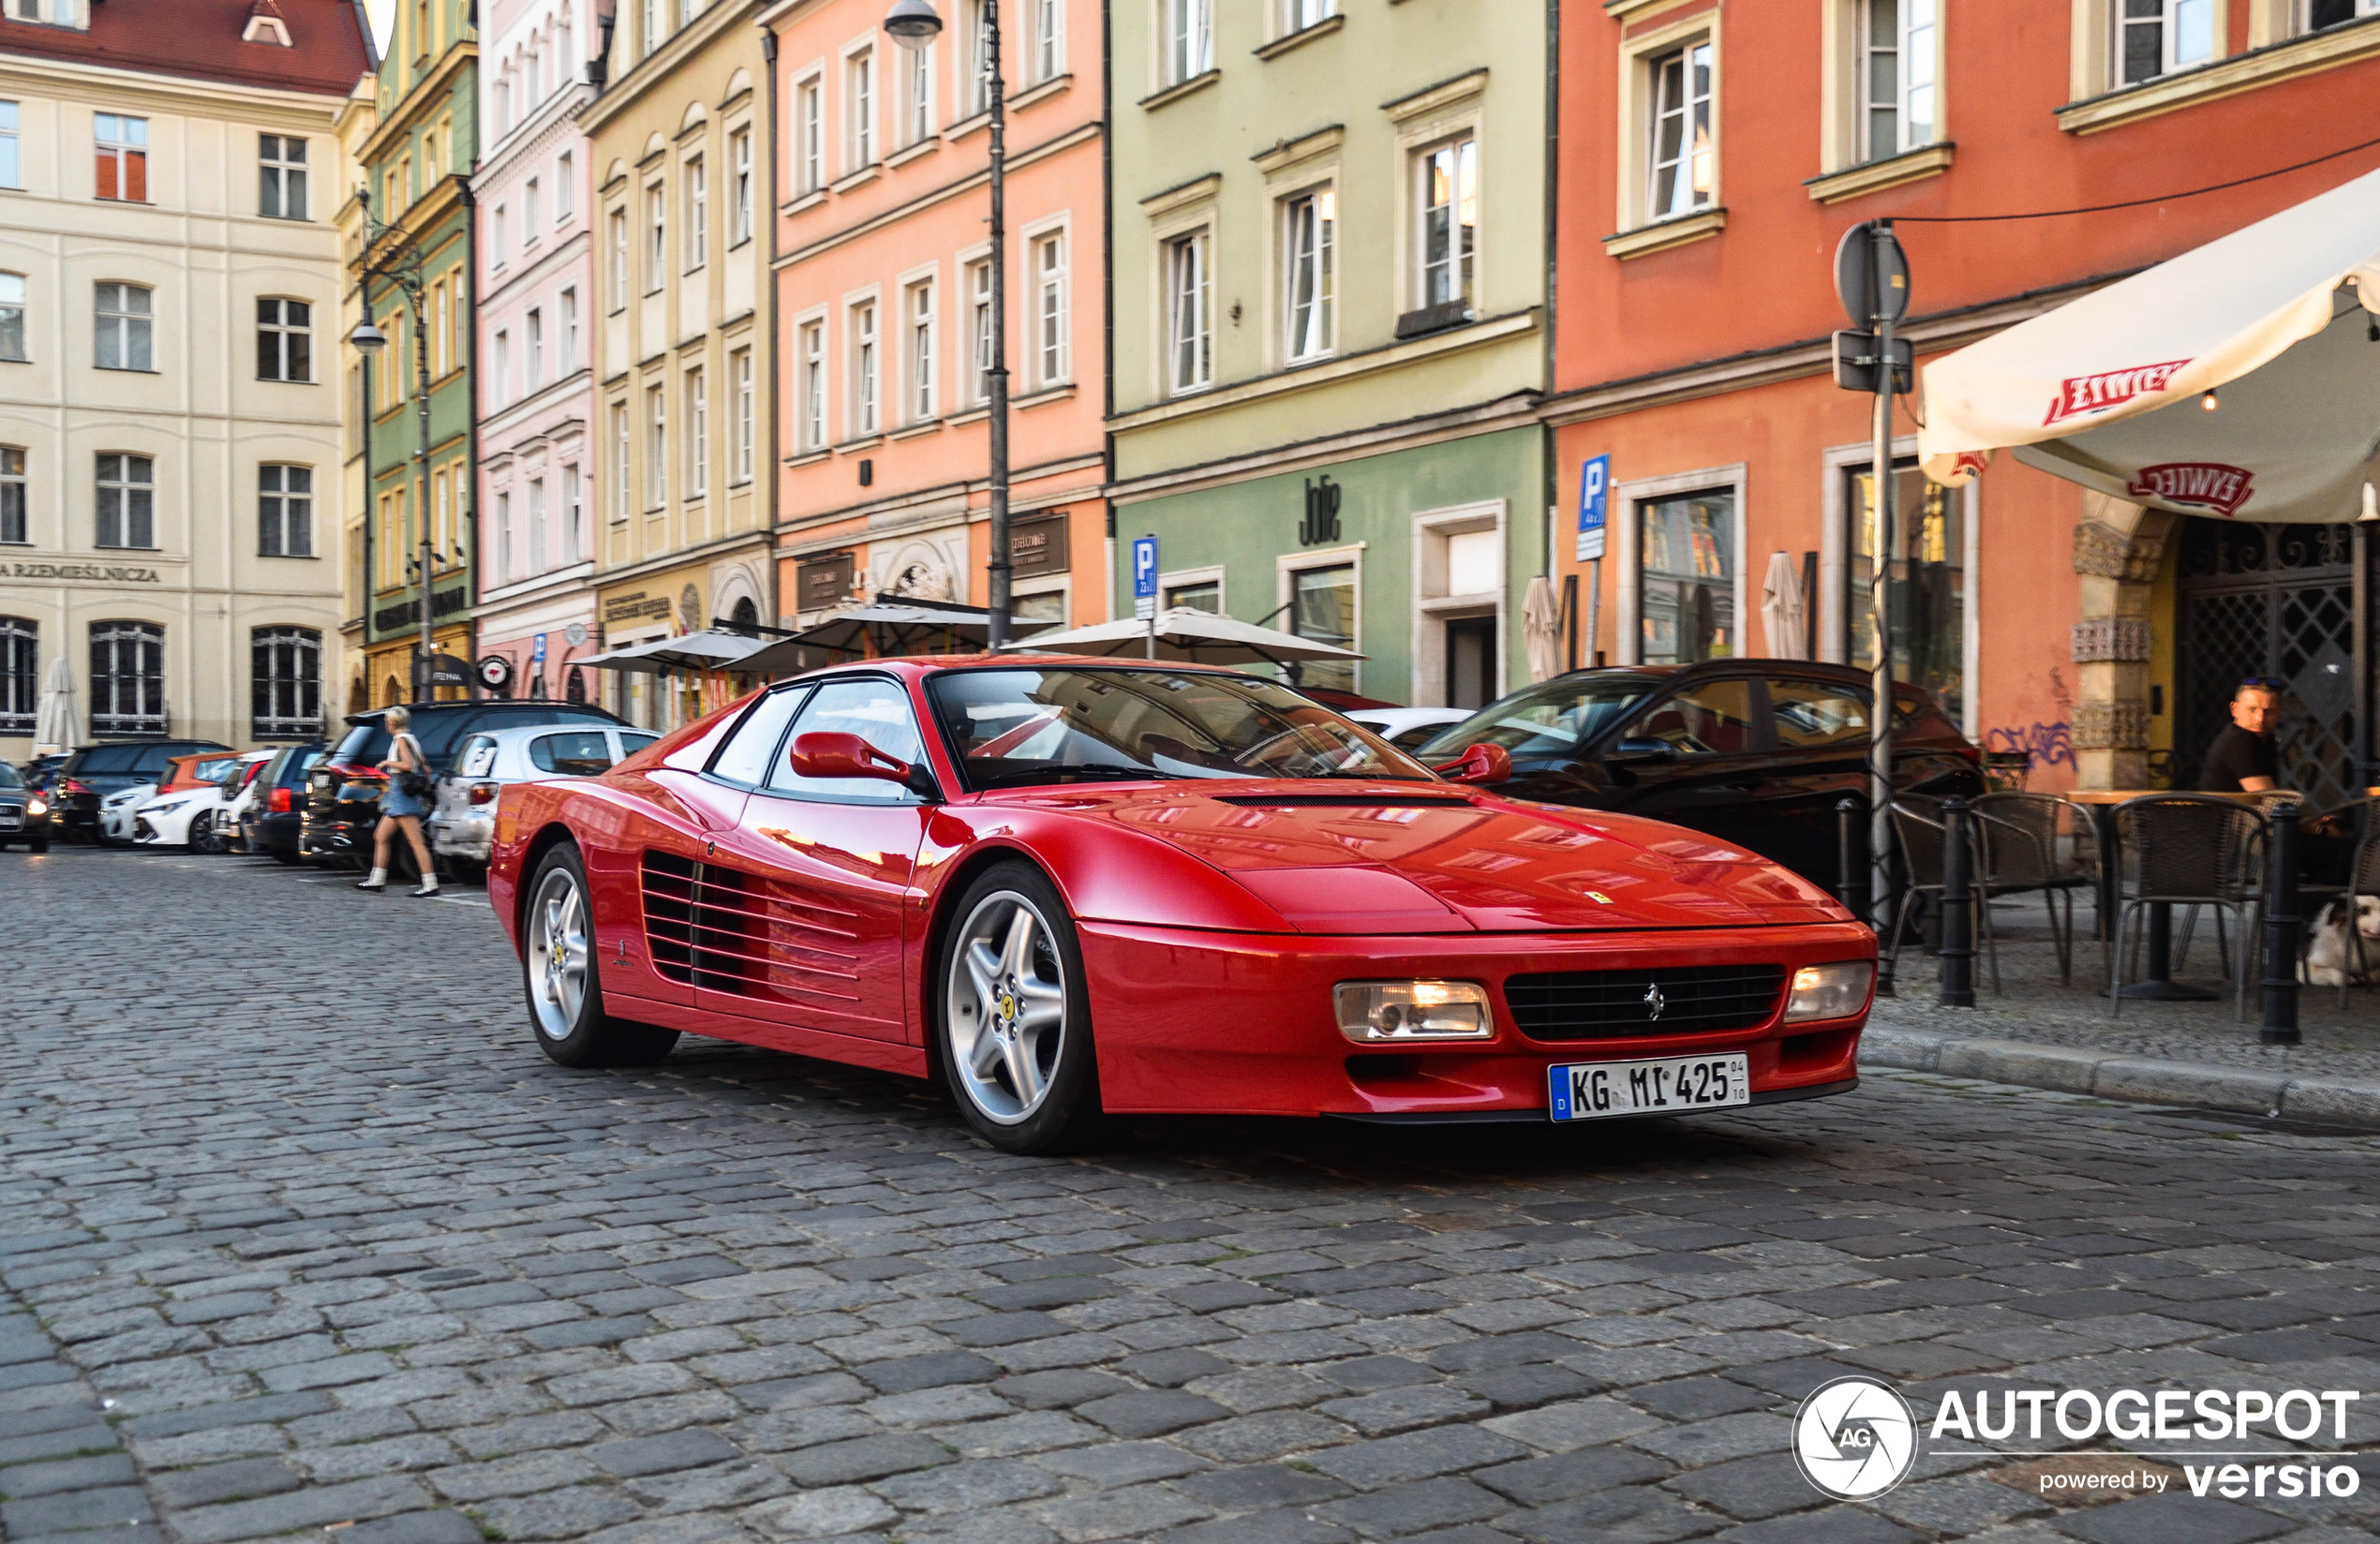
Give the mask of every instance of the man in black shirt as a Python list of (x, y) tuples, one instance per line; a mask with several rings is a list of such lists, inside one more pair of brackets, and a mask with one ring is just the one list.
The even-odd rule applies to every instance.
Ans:
[(2204, 758), (2198, 788), (2206, 792), (2264, 792), (2276, 787), (2278, 771), (2277, 751), (2271, 730), (2280, 717), (2280, 691), (2273, 683), (2254, 678), (2239, 686), (2229, 706), (2233, 722), (2219, 734)]

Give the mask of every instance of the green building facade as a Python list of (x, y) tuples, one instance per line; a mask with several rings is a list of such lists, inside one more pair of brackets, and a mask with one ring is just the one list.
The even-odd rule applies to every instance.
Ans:
[(1160, 604), (1193, 604), (1357, 648), (1362, 663), (1302, 667), (1302, 681), (1414, 705), (1480, 705), (1528, 679), (1519, 621), (1527, 583), (1548, 566), (1549, 441), (1534, 414), (1550, 375), (1546, 297), (1552, 216), (1547, 196), (1549, 8), (1544, 0), (1479, 0), (1464, 7), (1344, 0), (1339, 5), (1207, 6), (1185, 3), (1111, 9), (1112, 449), (1119, 563), (1143, 534), (1159, 538)]
[[(413, 699), (423, 593), (420, 557), (424, 529), (432, 548), (428, 586), (438, 650), (466, 660), (473, 656), (471, 614), (478, 551), (474, 512), (473, 218), (468, 182), (479, 150), (476, 38), (471, 0), (399, 0), (379, 78), (379, 123), (359, 154), (374, 220), (396, 229), (350, 255), (351, 275), (388, 347), (355, 364), (350, 410), (363, 415), (366, 474), (364, 643), (368, 661), (364, 681), (375, 705)], [(415, 305), (391, 274), (406, 255), (418, 256), (422, 288), (418, 323), (428, 357), (430, 442), (426, 480), (420, 460)], [(448, 686), (435, 694), (459, 697), (462, 689)]]

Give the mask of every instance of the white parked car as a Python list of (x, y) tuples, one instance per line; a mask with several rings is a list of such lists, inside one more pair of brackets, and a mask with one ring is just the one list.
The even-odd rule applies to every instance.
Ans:
[(1471, 718), (1477, 710), (1448, 707), (1353, 708), (1343, 715), (1403, 750), (1413, 751), (1449, 727)]
[(475, 882), (483, 877), (491, 854), (497, 796), (504, 784), (602, 774), (624, 757), (660, 738), (656, 733), (617, 726), (580, 723), (509, 728), (472, 734), (455, 750), (449, 771), (438, 778), (432, 812), (424, 824), (433, 853), (456, 878)]
[(211, 854), (225, 851), (224, 808), (240, 790), (249, 766), (269, 758), (272, 751), (253, 751), (200, 761), (192, 770), (201, 780), (196, 785), (165, 789), (137, 807), (134, 813), (133, 839), (136, 845), (157, 847), (186, 847)]
[(140, 782), (107, 795), (101, 801), (98, 817), (101, 840), (111, 844), (125, 845), (135, 840), (135, 817), (138, 809), (157, 793), (155, 782)]

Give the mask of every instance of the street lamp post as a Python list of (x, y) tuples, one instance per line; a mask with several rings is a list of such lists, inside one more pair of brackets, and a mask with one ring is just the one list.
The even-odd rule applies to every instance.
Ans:
[[(997, 650), (1009, 637), (1011, 566), (1009, 508), (1009, 399), (1005, 345), (1004, 85), (1001, 72), (1001, 27), (998, 0), (985, 0), (981, 64), (988, 94), (990, 304), (989, 334), (990, 362), (986, 373), (989, 394), (989, 557), (988, 570), (987, 649)], [(930, 0), (896, 0), (884, 25), (900, 46), (912, 50), (929, 47), (945, 26)]]
[[(364, 263), (365, 275), (378, 275), (394, 284), (406, 298), (412, 317), (415, 353), (419, 534), (417, 571), (421, 634), (414, 680), (416, 700), (426, 700), (435, 692), (431, 681), (436, 652), (431, 583), (435, 552), (430, 523), (430, 471), (431, 430), (426, 336), (425, 285), (421, 255), (409, 241), (399, 243), (382, 261)], [(365, 319), (350, 333), (350, 341), (365, 354), (378, 354), (389, 341), (371, 320), (368, 282), (364, 290)], [(394, 228), (373, 216), (368, 187), (357, 194), (365, 220), (364, 249), (367, 256), (375, 244)]]

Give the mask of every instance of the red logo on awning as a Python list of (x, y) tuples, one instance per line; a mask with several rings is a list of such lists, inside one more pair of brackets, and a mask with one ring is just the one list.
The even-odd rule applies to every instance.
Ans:
[(2067, 419), (2108, 410), (2142, 394), (2164, 390), (2174, 374), (2191, 362), (2185, 359), (2073, 378), (2062, 380), (2044, 421), (2045, 426)]
[(2249, 469), (2223, 464), (2184, 462), (2142, 467), (2127, 489), (2128, 494), (2170, 504), (2209, 509), (2230, 517), (2253, 497), (2253, 474)]

